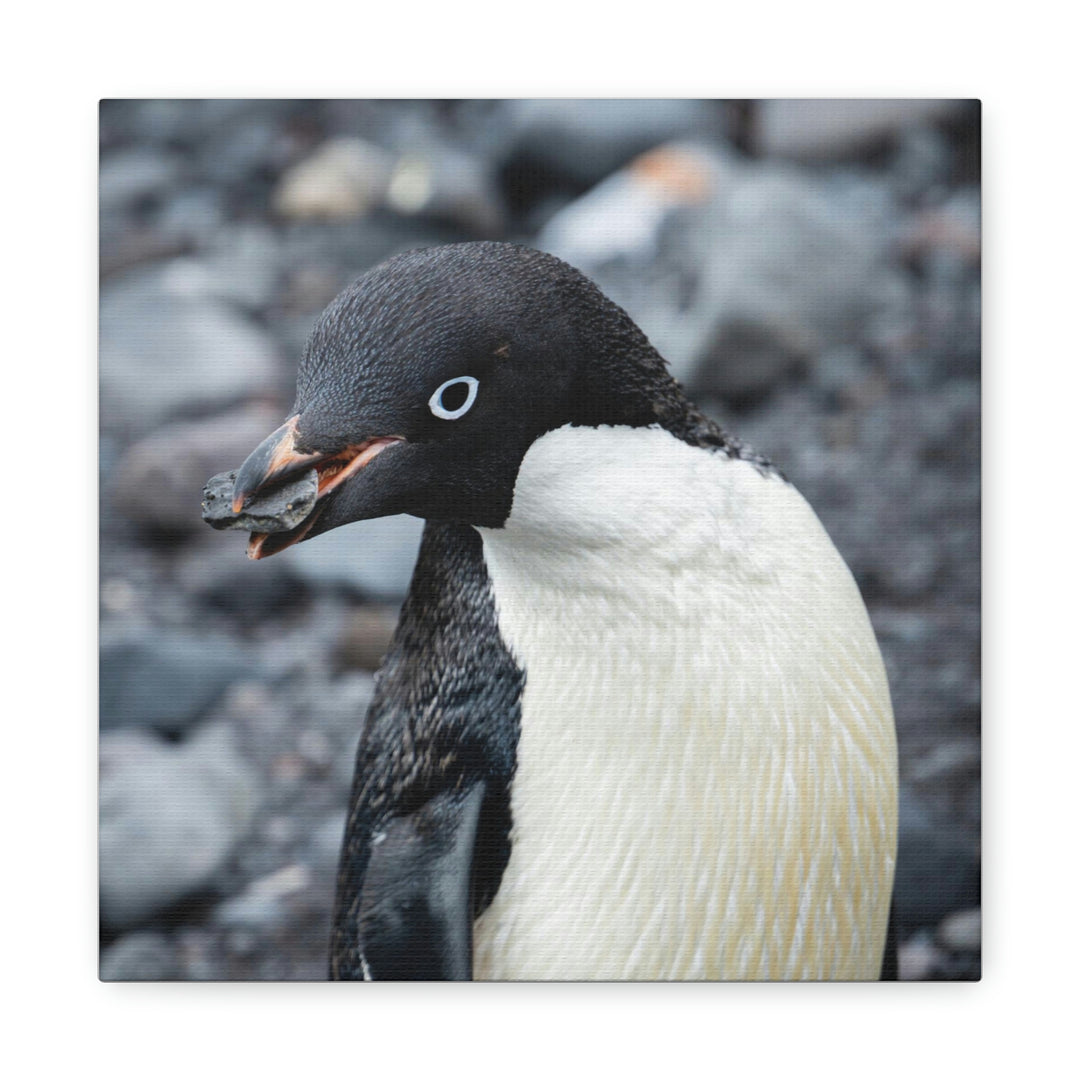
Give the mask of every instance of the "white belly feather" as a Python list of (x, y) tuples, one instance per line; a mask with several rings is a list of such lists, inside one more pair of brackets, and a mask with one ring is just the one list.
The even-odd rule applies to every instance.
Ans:
[(809, 506), (791, 486), (741, 461), (687, 446), (660, 429), (566, 427), (540, 438), (523, 459), (506, 528), (481, 531), (502, 635), (526, 674), (517, 770), (512, 790), (512, 853), (497, 897), (475, 925), (474, 968), (478, 979), (864, 979), (878, 976), (892, 885), (896, 835), (896, 746), (887, 684), (876, 641), (855, 583)]

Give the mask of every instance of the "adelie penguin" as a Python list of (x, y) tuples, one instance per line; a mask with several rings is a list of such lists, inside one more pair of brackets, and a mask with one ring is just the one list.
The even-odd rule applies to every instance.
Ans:
[[(807, 503), (769, 463), (718, 428), (689, 402), (641, 331), (583, 275), (548, 254), (496, 242), (411, 251), (374, 268), (334, 300), (316, 323), (300, 365), (296, 401), (288, 419), (240, 467), (222, 517), (251, 530), (248, 554), (257, 559), (356, 520), (404, 512), (427, 520), (412, 584), (362, 729), (333, 915), (329, 974), (338, 979), (875, 979), (892, 967), (886, 948), (897, 831), (897, 758), (889, 691), (876, 640), (854, 580)], [(308, 509), (279, 494), (299, 478), (311, 484)]]

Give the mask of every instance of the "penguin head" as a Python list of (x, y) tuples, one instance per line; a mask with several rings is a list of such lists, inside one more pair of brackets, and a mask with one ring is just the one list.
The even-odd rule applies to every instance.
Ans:
[(232, 506), (238, 513), (248, 497), (313, 466), (319, 471), (318, 496), (313, 513), (290, 532), (254, 535), (248, 553), (256, 559), (354, 520), (404, 513), (432, 520), (499, 528), (510, 513), (518, 467), (535, 439), (564, 425), (646, 425), (661, 422), (682, 398), (663, 361), (631, 319), (582, 274), (549, 254), (508, 244), (481, 242), (410, 251), (375, 267), (337, 297), (317, 320), (299, 366), (296, 400), (289, 419), (251, 454), (238, 473)]

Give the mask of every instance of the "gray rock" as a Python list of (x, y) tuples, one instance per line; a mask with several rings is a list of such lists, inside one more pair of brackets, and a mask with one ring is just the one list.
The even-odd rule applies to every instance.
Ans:
[(219, 235), (225, 221), (226, 212), (223, 197), (219, 188), (209, 186), (185, 187), (169, 197), (164, 204), (156, 220), (157, 229), (164, 235), (200, 246), (207, 246)]
[(153, 196), (160, 197), (179, 180), (181, 166), (180, 158), (152, 148), (138, 147), (103, 155), (99, 172), (99, 199), (102, 212), (109, 213), (126, 207), (142, 199)]
[(402, 515), (353, 523), (305, 541), (274, 556), (274, 560), (282, 560), (297, 577), (315, 587), (347, 587), (367, 597), (383, 600), (401, 599), (406, 594), (418, 552), (424, 523), (418, 519)]
[(498, 237), (505, 231), (506, 211), (492, 175), (484, 162), (458, 148), (436, 144), (427, 144), (410, 149), (395, 163), (386, 192), (386, 204), (399, 214), (424, 216), (451, 224), (473, 236)]
[(584, 270), (616, 301), (628, 310), (670, 364), (673, 374), (697, 393), (743, 404), (762, 397), (821, 351), (856, 348), (877, 325), (904, 326), (911, 315), (914, 293), (905, 275), (896, 268), (891, 243), (899, 228), (899, 209), (886, 182), (860, 178), (822, 180), (782, 165), (747, 162), (704, 145), (675, 143), (651, 151), (555, 215), (541, 231), (537, 244)]
[(942, 921), (937, 930), (937, 940), (944, 948), (958, 952), (977, 952), (981, 950), (981, 909), (971, 909), (954, 913)]
[(582, 269), (602, 267), (613, 260), (624, 259), (639, 264), (655, 261), (660, 252), (664, 227), (679, 209), (705, 206), (730, 182), (735, 168), (733, 158), (713, 148), (691, 143), (666, 143), (642, 155), (554, 214), (545, 224), (537, 239), (537, 246)]
[(837, 158), (860, 151), (904, 130), (958, 115), (968, 103), (962, 100), (918, 99), (770, 99), (758, 103), (754, 126), (756, 148), (759, 154), (769, 157), (784, 157), (804, 160)]
[[(979, 740), (972, 738), (947, 741), (935, 746), (929, 753), (912, 763), (908, 771), (909, 778), (915, 783), (940, 783), (960, 772), (979, 771), (981, 760)], [(955, 673), (956, 665), (949, 665), (953, 670), (953, 680), (963, 679), (965, 673), (963, 667), (959, 666), (959, 677)]]
[(913, 201), (925, 197), (947, 182), (952, 160), (949, 143), (944, 134), (930, 126), (906, 127), (897, 136), (897, 146), (890, 167), (891, 178), (899, 195), (906, 200)]
[(146, 931), (126, 935), (115, 942), (102, 953), (100, 963), (100, 980), (105, 981), (159, 981), (176, 979), (181, 974), (175, 948), (166, 936), (158, 933)]
[(262, 674), (258, 663), (244, 648), (229, 639), (193, 634), (138, 624), (103, 630), (100, 653), (100, 720), (102, 731), (120, 727), (148, 727), (169, 734), (180, 733), (206, 712), (231, 683)]
[(288, 265), (283, 249), (273, 230), (264, 224), (244, 222), (230, 225), (217, 231), (201, 259), (200, 265), (205, 271), (205, 288), (208, 294), (256, 313), (261, 313), (272, 304), (276, 297), (280, 279)]
[(903, 981), (922, 981), (930, 979), (940, 970), (944, 960), (942, 953), (937, 949), (928, 933), (921, 933), (899, 946), (898, 953), (899, 979)]
[(258, 533), (288, 532), (304, 521), (310, 514), (315, 505), (318, 488), (318, 472), (313, 468), (295, 478), (249, 497), (239, 513), (233, 509), (237, 469), (219, 474), (206, 482), (202, 498), (202, 518), (205, 523), (218, 530)]
[(134, 926), (209, 884), (238, 841), (246, 834), (259, 804), (257, 776), (238, 754), (227, 726), (215, 725), (204, 729), (187, 745), (172, 746), (142, 732), (105, 733), (100, 740), (101, 772), (99, 791), (99, 849), (101, 918), (106, 925), (119, 929)]
[(759, 165), (739, 170), (712, 206), (706, 221), (711, 240), (691, 314), (701, 328), (701, 342), (689, 359), (691, 383), (727, 399), (750, 400), (766, 395), (786, 372), (822, 351), (858, 345), (871, 321), (911, 307), (911, 290), (906, 280), (890, 263), (891, 208), (882, 206), (857, 186), (832, 190), (782, 168)]
[(269, 103), (251, 103), (256, 105), (239, 120), (219, 127), (217, 131), (207, 133), (198, 143), (200, 172), (211, 184), (236, 187), (264, 173), (275, 174), (284, 166), (293, 144), (283, 126), (284, 117), (266, 108)]
[(266, 334), (213, 294), (211, 274), (195, 260), (177, 259), (158, 269), (132, 272), (109, 283), (102, 289), (100, 309), (100, 363), (101, 421), (104, 429), (130, 438), (145, 434), (173, 416), (220, 410), (247, 397), (272, 394), (277, 389), (281, 372), (275, 346)]
[(281, 868), (249, 884), (238, 896), (230, 898), (215, 909), (214, 921), (223, 927), (232, 928), (240, 927), (262, 931), (272, 930), (284, 924), (288, 918), (288, 899), (310, 888), (312, 880), (311, 870), (305, 864), (297, 863)]
[(129, 447), (116, 464), (106, 486), (112, 502), (129, 520), (147, 528), (180, 533), (202, 532), (205, 528), (201, 521), (200, 498), (207, 477), (227, 467), (239, 465), (258, 444), (282, 422), (282, 412), (269, 406), (249, 405), (204, 420), (167, 425)]

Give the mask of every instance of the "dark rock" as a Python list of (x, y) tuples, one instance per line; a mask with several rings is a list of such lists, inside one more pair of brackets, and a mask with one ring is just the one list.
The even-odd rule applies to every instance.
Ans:
[(99, 833), (101, 921), (117, 930), (138, 924), (207, 885), (249, 826), (258, 805), (258, 782), (255, 773), (238, 754), (228, 729), (217, 725), (204, 729), (188, 745), (172, 746), (142, 732), (108, 732), (101, 737), (100, 820)]
[(209, 709), (231, 683), (260, 674), (260, 666), (247, 651), (227, 638), (214, 638), (140, 625), (103, 633), (100, 654), (100, 720), (103, 731), (118, 727), (148, 727), (172, 735), (182, 732)]
[[(177, 579), (187, 593), (202, 605), (228, 615), (246, 628), (262, 626), (275, 617), (294, 618), (306, 612), (310, 595), (309, 588), (278, 558), (255, 562), (246, 557), (246, 542), (239, 537), (217, 535), (205, 529), (205, 537), (198, 545), (189, 544), (177, 558), (175, 569)], [(280, 628), (280, 621), (269, 626)]]
[(236, 469), (213, 477), (204, 486), (202, 502), (202, 519), (211, 527), (220, 530), (241, 530), (254, 533), (273, 533), (290, 531), (305, 520), (314, 508), (318, 491), (318, 471), (312, 468), (298, 477), (249, 497), (240, 512), (233, 511), (233, 500), (237, 475)]
[(666, 141), (692, 135), (720, 138), (726, 130), (727, 114), (718, 103), (683, 99), (622, 99), (604, 100), (518, 99), (506, 103), (506, 121), (513, 134), (503, 173), (510, 184), (527, 182), (549, 186), (568, 185), (581, 190), (601, 180), (639, 154)]
[(785, 327), (770, 328), (750, 319), (736, 316), (719, 320), (696, 351), (693, 384), (698, 392), (717, 397), (734, 406), (744, 406), (764, 399), (791, 374), (805, 368), (809, 359), (807, 343), (796, 336), (788, 336)]
[(712, 234), (694, 303), (689, 313), (701, 329), (699, 342), (688, 362), (690, 383), (739, 398), (759, 398), (802, 361), (827, 350), (856, 347), (874, 321), (911, 309), (911, 292), (906, 279), (889, 264), (890, 215), (897, 212), (871, 183), (830, 188), (782, 168), (760, 165), (738, 170), (705, 221)]
[(904, 941), (920, 929), (935, 929), (948, 914), (980, 906), (981, 878), (978, 854), (958, 838), (950, 835), (948, 824), (933, 816), (910, 786), (901, 785), (899, 840), (894, 899), (899, 940)]
[(168, 938), (159, 933), (144, 931), (126, 935), (115, 942), (102, 953), (100, 963), (100, 980), (105, 981), (156, 981), (178, 979), (180, 970), (175, 948)]

